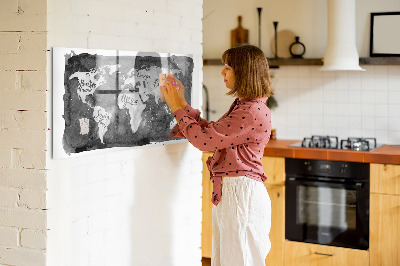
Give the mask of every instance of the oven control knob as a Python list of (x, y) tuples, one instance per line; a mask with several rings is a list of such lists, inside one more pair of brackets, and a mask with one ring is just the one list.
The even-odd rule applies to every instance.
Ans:
[(307, 171), (311, 171), (312, 169), (311, 162), (305, 162), (305, 167)]
[(341, 174), (344, 174), (346, 171), (348, 165), (346, 164), (342, 164), (340, 171)]

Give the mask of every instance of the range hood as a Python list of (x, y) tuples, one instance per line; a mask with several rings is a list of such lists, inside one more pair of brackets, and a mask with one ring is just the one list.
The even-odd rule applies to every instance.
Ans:
[(359, 57), (356, 46), (356, 23), (355, 19), (356, 11), (356, 5), (355, 0), (328, 0), (328, 42), (324, 57), (323, 65), (319, 70), (328, 71), (353, 70), (362, 71), (366, 71), (359, 66)]

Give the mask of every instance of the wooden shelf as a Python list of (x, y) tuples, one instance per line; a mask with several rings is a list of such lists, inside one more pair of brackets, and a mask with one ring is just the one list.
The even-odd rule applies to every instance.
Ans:
[[(268, 62), (270, 67), (278, 67), (282, 65), (322, 65), (322, 59), (320, 58), (277, 58), (279, 59), (272, 58), (268, 58)], [(203, 63), (204, 66), (209, 65), (207, 66), (216, 65), (222, 65), (222, 63), (220, 59), (205, 59), (204, 58)]]
[[(269, 66), (272, 68), (276, 68), (280, 66), (307, 65), (323, 65), (323, 58), (277, 58), (279, 59), (272, 58), (268, 58)], [(400, 65), (400, 57), (369, 57), (365, 58), (359, 58), (360, 65)], [(203, 66), (223, 65), (220, 59), (203, 59)]]
[(400, 65), (400, 57), (368, 57), (366, 58), (360, 58), (360, 65)]

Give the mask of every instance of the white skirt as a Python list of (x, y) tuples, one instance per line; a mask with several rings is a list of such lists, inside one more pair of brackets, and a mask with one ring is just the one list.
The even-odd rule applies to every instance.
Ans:
[(221, 200), (217, 206), (213, 205), (212, 218), (213, 227), (212, 248), (212, 266), (261, 266), (265, 265), (265, 259), (271, 247), (269, 235), (271, 224), (271, 202), (267, 191), (263, 183), (243, 176), (237, 177), (222, 177), (222, 195)]

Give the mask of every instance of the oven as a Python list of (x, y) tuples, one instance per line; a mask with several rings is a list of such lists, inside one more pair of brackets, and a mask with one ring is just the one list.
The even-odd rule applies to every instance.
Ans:
[(369, 246), (369, 163), (298, 159), (287, 158), (285, 162), (286, 176), (285, 211), (285, 236), (287, 240), (367, 250)]

